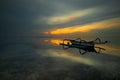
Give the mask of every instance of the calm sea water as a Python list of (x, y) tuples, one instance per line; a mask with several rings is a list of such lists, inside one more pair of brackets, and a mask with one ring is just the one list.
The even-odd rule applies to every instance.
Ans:
[(113, 43), (108, 44), (102, 47), (106, 48), (106, 50), (101, 52), (100, 54), (90, 53), (88, 53), (84, 55), (80, 55), (78, 50), (76, 49), (63, 50), (61, 46), (57, 45), (58, 38), (50, 38), (32, 37), (12, 37), (8, 38), (5, 38), (1, 39), (0, 46), (0, 79), (3, 80), (93, 80), (119, 80), (120, 78), (120, 58), (119, 47), (115, 43), (116, 40), (112, 40)]

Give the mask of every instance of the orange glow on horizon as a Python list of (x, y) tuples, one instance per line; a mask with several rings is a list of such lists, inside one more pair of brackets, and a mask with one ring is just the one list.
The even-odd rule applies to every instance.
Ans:
[(63, 42), (62, 40), (52, 39), (51, 38), (50, 42), (57, 45), (61, 45), (59, 44)]
[[(63, 40), (57, 39), (53, 39), (49, 40), (44, 40), (44, 42), (49, 42), (53, 44), (60, 45), (60, 43), (63, 43)], [(67, 44), (69, 42), (71, 45), (71, 42), (66, 40), (65, 42), (64, 40), (64, 44)]]
[(44, 32), (44, 34), (49, 34), (49, 32)]
[(120, 26), (120, 18), (112, 18), (114, 19), (110, 19), (102, 21), (92, 23), (84, 25), (77, 25), (69, 27), (57, 29), (49, 32), (51, 33), (49, 34), (55, 34), (53, 35), (60, 34), (68, 34), (78, 32), (87, 32), (93, 30), (99, 30), (113, 27)]
[(44, 42), (49, 42), (49, 40), (44, 40)]
[[(60, 45), (60, 43), (63, 43), (63, 41), (63, 40), (53, 39), (52, 38), (50, 42), (54, 44)], [(71, 42), (67, 40), (65, 41), (64, 41), (64, 44), (67, 44), (69, 42), (70, 45), (71, 43)]]

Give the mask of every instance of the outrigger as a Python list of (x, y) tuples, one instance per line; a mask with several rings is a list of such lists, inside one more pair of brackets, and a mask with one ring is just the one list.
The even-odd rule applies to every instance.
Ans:
[(84, 54), (88, 52), (91, 52), (100, 53), (101, 50), (105, 50), (105, 49), (100, 47), (96, 47), (95, 44), (105, 44), (109, 42), (107, 41), (102, 42), (100, 38), (96, 38), (95, 40), (91, 41), (82, 40), (81, 38), (78, 38), (74, 40), (68, 39), (64, 39), (62, 43), (59, 44), (63, 46), (63, 49), (75, 48), (79, 49), (80, 54)]

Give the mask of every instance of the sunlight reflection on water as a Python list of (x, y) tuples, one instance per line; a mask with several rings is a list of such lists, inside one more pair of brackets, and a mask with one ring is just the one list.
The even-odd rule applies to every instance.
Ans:
[[(102, 50), (101, 53), (104, 54), (112, 55), (116, 56), (120, 56), (120, 50), (119, 52), (120, 48), (120, 47), (117, 48), (113, 47), (110, 45), (108, 45), (112, 43), (107, 43), (109, 44), (98, 44), (94, 46), (99, 47), (106, 49), (104, 50), (106, 51)], [(60, 39), (48, 39), (50, 40), (47, 39), (43, 41), (46, 43), (52, 43), (54, 47), (55, 46), (60, 46), (60, 42), (61, 43), (64, 41)]]

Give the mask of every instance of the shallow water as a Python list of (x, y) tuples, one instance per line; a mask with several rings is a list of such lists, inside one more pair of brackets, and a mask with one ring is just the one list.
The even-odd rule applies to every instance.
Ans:
[(3, 39), (0, 44), (1, 45), (0, 54), (0, 72), (1, 80), (81, 80), (79, 79), (86, 80), (96, 79), (99, 80), (119, 80), (120, 78), (120, 58), (119, 47), (111, 46), (112, 44), (105, 45), (101, 46), (107, 49), (99, 54), (93, 53), (87, 53), (84, 55), (80, 55), (78, 50), (77, 49), (73, 49), (63, 50), (61, 46), (56, 44), (56, 42), (52, 42), (51, 40), (60, 40), (57, 38), (51, 38), (31, 37), (14, 37), (12, 38), (8, 38), (10, 39), (8, 42), (7, 38)]

